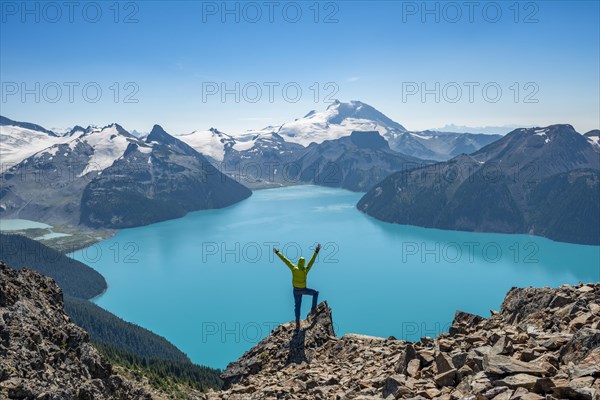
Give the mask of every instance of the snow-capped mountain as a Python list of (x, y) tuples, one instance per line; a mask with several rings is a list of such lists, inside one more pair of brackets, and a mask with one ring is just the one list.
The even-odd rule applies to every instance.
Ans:
[(430, 130), (424, 131), (410, 131), (371, 106), (359, 101), (353, 101), (346, 103), (337, 100), (323, 111), (319, 112), (313, 110), (303, 117), (279, 126), (271, 126), (255, 131), (248, 131), (235, 137), (236, 143), (233, 148), (237, 150), (247, 150), (253, 147), (253, 138), (270, 133), (277, 133), (288, 142), (297, 143), (306, 147), (311, 143), (321, 143), (327, 140), (333, 140), (343, 137), (350, 136), (352, 132), (376, 131), (388, 141), (391, 149), (404, 154), (415, 157), (440, 161), (449, 159), (459, 154), (473, 152), (490, 143), (501, 138), (501, 135), (493, 135), (450, 132), (442, 132)]
[(281, 173), (282, 168), (297, 158), (305, 149), (302, 145), (296, 143), (286, 142), (279, 134), (272, 132), (263, 132), (236, 142), (235, 146), (227, 152), (224, 161), (218, 166), (222, 171), (231, 176), (242, 181), (249, 187), (266, 187), (275, 185), (279, 185), (279, 179), (275, 179), (277, 172)]
[(269, 139), (280, 146), (281, 140), (305, 147), (312, 143), (320, 144), (324, 141), (350, 136), (354, 132), (377, 132), (388, 141), (391, 149), (410, 156), (439, 161), (447, 160), (459, 154), (473, 152), (502, 137), (498, 135), (431, 131), (410, 131), (371, 106), (359, 101), (344, 103), (337, 100), (322, 111), (311, 111), (303, 117), (277, 126), (269, 126), (256, 130), (250, 130), (230, 136), (213, 128), (207, 131), (198, 131), (178, 136), (182, 140), (212, 160), (221, 163), (229, 158), (228, 154), (232, 154), (234, 158), (238, 157), (237, 152), (250, 152), (256, 145), (258, 140), (262, 150), (258, 148), (253, 151), (259, 153), (267, 148), (266, 143)]
[(0, 115), (0, 163), (1, 161), (0, 172), (9, 167), (46, 148), (68, 141), (70, 139), (58, 135), (53, 132), (35, 124), (14, 121)]
[(109, 167), (118, 159), (123, 156), (129, 144), (137, 141), (136, 137), (132, 135), (119, 125), (115, 123), (102, 128), (89, 128), (74, 140), (83, 142), (89, 145), (93, 151), (89, 161), (85, 172), (102, 171)]
[(352, 101), (346, 104), (337, 100), (328, 106), (326, 110), (321, 112), (311, 111), (302, 118), (281, 125), (277, 131), (286, 141), (297, 143), (307, 146), (312, 142), (321, 143), (326, 140), (332, 140), (347, 136), (356, 131), (376, 131), (386, 138), (394, 136), (406, 130), (403, 126), (389, 118), (371, 106), (359, 101)]
[(75, 127), (62, 138), (62, 143), (52, 143), (47, 147), (34, 153), (4, 171), (0, 176), (2, 187), (0, 194), (0, 216), (10, 218), (21, 218), (58, 223), (76, 224), (83, 223), (89, 226), (117, 228), (128, 226), (136, 226), (184, 215), (188, 211), (227, 206), (251, 195), (248, 189), (217, 171), (208, 160), (190, 146), (168, 134), (157, 125), (144, 140), (133, 136), (118, 124), (112, 124), (105, 127)]
[(302, 145), (295, 143), (286, 141), (282, 136), (275, 132), (262, 132), (245, 141), (237, 141), (233, 148), (239, 154), (242, 159), (255, 159), (262, 156), (269, 156), (273, 154), (278, 154), (283, 155), (304, 148)]
[(203, 131), (196, 130), (190, 133), (176, 136), (178, 139), (184, 142), (211, 159), (218, 162), (222, 162), (225, 156), (226, 151), (235, 145), (237, 141), (233, 137), (214, 128), (210, 128), (209, 130)]
[(34, 124), (13, 121), (4, 117), (0, 117), (1, 124), (0, 129), (0, 154), (3, 170), (24, 160), (34, 155), (38, 158), (47, 153), (52, 158), (60, 148), (68, 152), (76, 148), (79, 142), (83, 142), (91, 147), (92, 151), (88, 164), (87, 172), (92, 171), (101, 171), (111, 165), (118, 157), (122, 156), (130, 140), (136, 139), (116, 123), (102, 128), (91, 126), (87, 128), (77, 126), (59, 134)]
[(119, 158), (86, 186), (81, 199), (81, 222), (93, 227), (104, 227), (119, 228), (143, 225), (185, 215), (189, 211), (229, 206), (251, 195), (250, 190), (219, 172), (207, 159), (191, 147), (163, 130), (159, 125), (155, 125), (144, 141), (138, 140), (130, 142), (123, 156)]

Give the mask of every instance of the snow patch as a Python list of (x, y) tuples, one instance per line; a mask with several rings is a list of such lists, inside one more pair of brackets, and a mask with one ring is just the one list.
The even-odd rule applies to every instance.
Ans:
[(586, 138), (591, 145), (600, 149), (600, 136), (586, 136)]
[(122, 157), (126, 149), (130, 142), (128, 138), (118, 132), (116, 126), (112, 125), (101, 129), (96, 128), (86, 135), (82, 135), (80, 139), (92, 147), (94, 152), (90, 157), (86, 167), (79, 176), (82, 176), (92, 171), (102, 171), (112, 165), (118, 158)]
[(146, 154), (150, 154), (152, 151), (152, 147), (146, 146), (138, 146), (138, 150), (142, 153)]
[(44, 132), (24, 128), (17, 126), (6, 125), (8, 126), (0, 126), (0, 159), (4, 167), (16, 164), (37, 153), (43, 150), (58, 144), (68, 142), (72, 138), (59, 136), (60, 137), (51, 136)]
[(223, 161), (226, 147), (235, 144), (235, 139), (229, 135), (214, 129), (203, 131), (194, 131), (190, 133), (176, 136), (180, 140), (184, 142), (202, 154), (210, 157), (219, 162)]

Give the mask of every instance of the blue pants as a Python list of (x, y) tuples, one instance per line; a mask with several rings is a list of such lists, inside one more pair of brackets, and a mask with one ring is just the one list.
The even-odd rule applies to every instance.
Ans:
[(313, 289), (307, 288), (295, 288), (294, 286), (293, 293), (295, 304), (295, 317), (297, 322), (299, 322), (300, 318), (301, 305), (302, 301), (302, 295), (313, 295), (312, 302), (312, 306), (311, 311), (316, 309), (318, 301), (319, 292)]

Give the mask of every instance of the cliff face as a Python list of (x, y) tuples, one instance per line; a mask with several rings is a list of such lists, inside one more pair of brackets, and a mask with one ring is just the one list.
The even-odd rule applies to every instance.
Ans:
[(150, 399), (151, 397), (143, 390), (114, 373), (110, 365), (103, 360), (89, 342), (86, 332), (72, 323), (64, 312), (62, 291), (53, 280), (38, 273), (27, 269), (17, 271), (8, 268), (4, 263), (0, 262), (0, 399), (79, 399), (83, 400), (122, 399)]
[(432, 339), (424, 338), (416, 343), (350, 334), (337, 338), (332, 329), (331, 311), (326, 303), (321, 303), (313, 320), (305, 322), (300, 333), (294, 333), (292, 323), (282, 325), (237, 361), (230, 364), (223, 375), (227, 391), (208, 393), (208, 399), (439, 399), (500, 400), (581, 399), (596, 400), (600, 398), (600, 283), (556, 288), (513, 288), (507, 295), (499, 311), (486, 318), (458, 311), (449, 332)]

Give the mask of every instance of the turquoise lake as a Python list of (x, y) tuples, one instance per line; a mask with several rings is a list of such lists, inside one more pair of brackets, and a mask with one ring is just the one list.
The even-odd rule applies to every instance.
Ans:
[[(223, 368), (264, 337), (277, 325), (293, 319), (293, 302), (290, 270), (271, 252), (274, 245), (295, 262), (300, 255), (309, 258), (317, 241), (322, 244), (322, 251), (308, 277), (308, 286), (320, 290), (320, 300), (326, 300), (332, 308), (336, 334), (356, 333), (412, 340), (434, 335), (447, 329), (457, 309), (488, 317), (490, 309), (498, 309), (506, 292), (513, 286), (555, 286), (600, 280), (600, 247), (560, 243), (533, 236), (473, 233), (437, 230), (381, 223), (356, 210), (355, 205), (362, 194), (315, 186), (298, 186), (256, 191), (249, 199), (225, 209), (193, 212), (182, 218), (120, 231), (114, 237), (71, 255), (105, 275), (109, 289), (93, 301), (122, 318), (147, 328), (165, 337), (186, 353), (196, 363)], [(309, 310), (311, 297), (303, 297), (303, 319)]]

